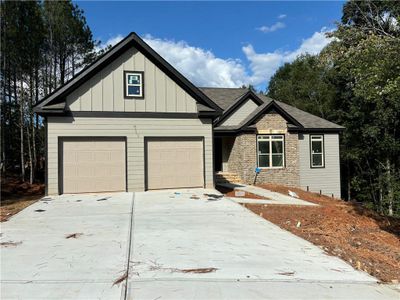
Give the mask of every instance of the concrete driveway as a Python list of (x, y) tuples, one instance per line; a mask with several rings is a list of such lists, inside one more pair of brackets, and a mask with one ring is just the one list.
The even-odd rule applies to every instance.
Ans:
[[(1, 247), (1, 299), (120, 299), (123, 291), (122, 287), (112, 283), (125, 272), (127, 265), (131, 219), (132, 193), (120, 193), (107, 195), (67, 195), (53, 198), (47, 197), (27, 208), (6, 222), (1, 224), (1, 243), (12, 242), (16, 244)], [(68, 234), (77, 233), (76, 237), (66, 238)]]
[[(1, 242), (11, 242), (16, 243), (1, 247), (1, 299), (310, 299), (398, 299), (399, 295), (395, 290), (375, 283), (375, 278), (355, 270), (340, 259), (326, 255), (317, 247), (281, 229), (259, 217), (230, 200), (203, 196), (216, 191), (199, 190), (171, 191), (101, 195), (67, 195), (41, 201), (29, 207), (1, 226)], [(112, 283), (128, 270), (128, 278), (116, 286)], [(66, 235), (74, 233), (78, 235), (67, 239)]]
[(376, 279), (363, 272), (357, 271), (340, 259), (325, 254), (321, 249), (302, 239), (297, 237), (254, 214), (238, 204), (226, 199), (215, 199), (203, 196), (204, 190), (183, 191), (179, 194), (168, 192), (136, 193), (134, 201), (134, 218), (127, 299), (399, 299), (400, 294), (388, 287), (376, 284)]

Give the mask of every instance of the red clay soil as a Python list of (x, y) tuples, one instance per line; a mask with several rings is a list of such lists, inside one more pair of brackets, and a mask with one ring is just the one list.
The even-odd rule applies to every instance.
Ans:
[(318, 207), (301, 206), (273, 205), (245, 204), (248, 209), (283, 228), (319, 246), (331, 255), (337, 256), (348, 262), (354, 267), (367, 272), (384, 282), (399, 282), (400, 278), (400, 219), (390, 218), (381, 216), (357, 203), (347, 202), (294, 188), (277, 185), (267, 184), (260, 186), (270, 190), (287, 195), (289, 189), (297, 193), (301, 199), (318, 204)]
[(0, 214), (0, 222), (7, 221), (10, 217), (38, 200), (44, 196), (44, 184), (38, 183), (30, 184), (22, 181), (16, 177), (9, 177), (5, 178), (1, 178), (1, 191)]
[(256, 195), (248, 192), (242, 191), (240, 192), (244, 193), (244, 196), (237, 196), (235, 195), (235, 191), (232, 189), (227, 188), (223, 187), (217, 186), (217, 190), (224, 194), (224, 195), (228, 197), (243, 198), (248, 198), (253, 199), (264, 200), (268, 199), (268, 198)]

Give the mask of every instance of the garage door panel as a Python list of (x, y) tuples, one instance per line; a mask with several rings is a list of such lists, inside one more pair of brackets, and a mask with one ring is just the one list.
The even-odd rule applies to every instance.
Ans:
[[(86, 151), (78, 151), (81, 149), (77, 149), (76, 155), (76, 161), (84, 163), (84, 162), (93, 161), (93, 153), (85, 150)], [(73, 151), (75, 150), (70, 150)]]
[(73, 166), (65, 164), (64, 167), (64, 173), (66, 178), (70, 178), (78, 176), (77, 175), (77, 170), (75, 166)]
[(62, 145), (63, 149), (62, 153), (63, 165), (63, 193), (70, 193), (97, 192), (116, 191), (124, 191), (126, 188), (126, 166), (125, 141), (121, 139), (117, 139), (103, 140), (99, 141), (94, 138), (84, 138), (86, 139), (69, 140), (65, 140)]
[(94, 160), (97, 161), (110, 161), (111, 159), (111, 153), (107, 151), (101, 151), (94, 153)]
[(64, 155), (64, 161), (65, 163), (74, 162), (76, 161), (76, 153), (71, 151), (67, 151)]
[(203, 141), (200, 139), (190, 140), (192, 139), (160, 140), (155, 139), (147, 141), (147, 189), (175, 188), (196, 187), (204, 187), (203, 154)]

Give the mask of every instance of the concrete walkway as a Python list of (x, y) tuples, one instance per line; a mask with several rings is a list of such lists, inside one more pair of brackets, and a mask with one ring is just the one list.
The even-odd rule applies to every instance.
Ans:
[(355, 270), (349, 265), (338, 258), (325, 254), (321, 249), (259, 217), (243, 207), (224, 198), (204, 197), (204, 190), (182, 191), (178, 194), (171, 192), (156, 192), (136, 193), (134, 203), (134, 222), (132, 234), (132, 242), (127, 299), (399, 299), (400, 294), (385, 286), (376, 283), (376, 279), (363, 272)]
[[(224, 184), (219, 184), (220, 186), (236, 190), (244, 191), (260, 196), (268, 198), (269, 202), (264, 204), (275, 204), (290, 205), (313, 206), (318, 205), (301, 199), (299, 199), (285, 195), (262, 188), (254, 186), (242, 184), (222, 183)], [(248, 202), (242, 202), (245, 203), (250, 203)]]
[[(114, 281), (125, 272), (127, 268), (132, 200), (132, 193), (119, 193), (107, 195), (68, 195), (51, 198), (46, 198), (30, 206), (6, 222), (1, 224), (1, 243), (14, 241), (15, 245), (1, 246), (1, 299), (120, 299), (124, 291), (122, 285), (113, 285)], [(66, 239), (66, 235), (78, 233), (77, 237)]]
[(243, 198), (238, 197), (224, 197), (224, 198), (234, 202), (236, 203), (247, 204), (282, 204), (276, 200), (264, 199)]

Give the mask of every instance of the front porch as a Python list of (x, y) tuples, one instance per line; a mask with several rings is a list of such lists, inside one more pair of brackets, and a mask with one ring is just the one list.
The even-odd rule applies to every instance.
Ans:
[(218, 136), (214, 137), (214, 171), (217, 173), (228, 173), (230, 172), (229, 167), (229, 160), (235, 140), (235, 136)]
[[(235, 142), (235, 136), (218, 136), (214, 138), (214, 170), (216, 177), (216, 185), (220, 184), (229, 183), (243, 183), (243, 182), (236, 169), (232, 165), (233, 159), (232, 155), (236, 155), (232, 152)], [(231, 162), (231, 168), (229, 167)]]

